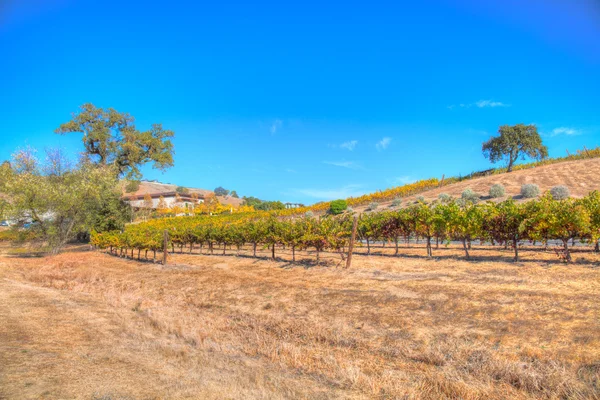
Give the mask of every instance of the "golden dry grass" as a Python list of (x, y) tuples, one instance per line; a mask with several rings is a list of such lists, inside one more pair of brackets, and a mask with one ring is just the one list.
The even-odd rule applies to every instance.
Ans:
[[(501, 174), (467, 180), (439, 188), (431, 190), (403, 199), (403, 203), (414, 201), (421, 195), (428, 201), (436, 200), (441, 193), (446, 193), (456, 198), (460, 197), (465, 188), (470, 188), (481, 196), (488, 196), (490, 187), (494, 184), (501, 184), (505, 187), (506, 193), (505, 197), (496, 200), (503, 200), (514, 196), (519, 201), (520, 190), (522, 185), (531, 183), (539, 186), (542, 193), (557, 185), (566, 185), (569, 189), (572, 196), (577, 197), (582, 197), (594, 190), (600, 190), (600, 158), (571, 161)], [(363, 211), (368, 205), (353, 208), (357, 211)], [(391, 205), (391, 201), (380, 203), (382, 207)]]
[[(506, 262), (511, 253), (491, 248), (474, 249), (475, 260), (466, 262), (457, 248), (439, 249), (432, 261), (422, 257), (423, 247), (402, 249), (403, 257), (392, 257), (390, 248), (376, 248), (377, 256), (356, 255), (352, 270), (337, 269), (334, 255), (322, 266), (290, 265), (288, 251), (278, 250), (283, 259), (276, 261), (231, 256), (184, 255), (172, 254), (169, 266), (133, 261), (89, 251), (39, 258), (0, 257), (0, 398), (12, 399), (35, 398), (130, 399), (195, 398), (275, 399), (284, 398), (531, 399), (600, 399), (600, 283), (599, 256), (588, 251), (576, 252), (577, 265), (560, 264), (551, 252), (524, 250), (521, 264)], [(300, 256), (314, 260), (312, 253)]]

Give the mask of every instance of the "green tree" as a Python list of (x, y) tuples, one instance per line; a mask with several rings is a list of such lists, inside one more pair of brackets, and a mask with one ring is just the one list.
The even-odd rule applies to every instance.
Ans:
[(218, 187), (214, 189), (214, 191), (215, 195), (220, 196), (226, 196), (229, 194), (229, 190), (226, 189), (222, 187)]
[(235, 198), (239, 198), (239, 196), (235, 190), (234, 190), (230, 192), (231, 197)]
[(173, 131), (163, 129), (162, 124), (154, 124), (148, 131), (141, 131), (136, 128), (134, 118), (128, 114), (119, 112), (111, 108), (105, 109), (97, 107), (90, 103), (86, 103), (80, 107), (79, 113), (74, 113), (71, 120), (62, 124), (56, 129), (55, 133), (64, 134), (75, 132), (84, 134), (82, 139), (88, 158), (94, 163), (105, 166), (113, 166), (117, 174), (135, 180), (141, 178), (140, 167), (145, 164), (151, 162), (154, 168), (163, 170), (173, 165), (173, 145), (170, 139), (175, 135)]
[(348, 206), (347, 201), (342, 199), (338, 199), (340, 200), (335, 200), (331, 201), (329, 210), (331, 214), (336, 215), (343, 213), (347, 208)]
[(122, 228), (127, 214), (121, 207), (126, 207), (120, 200), (117, 178), (113, 166), (97, 166), (84, 159), (78, 166), (72, 167), (60, 152), (48, 151), (44, 163), (39, 162), (33, 150), (28, 149), (15, 152), (11, 167), (3, 167), (0, 191), (9, 198), (7, 213), (14, 219), (23, 222), (32, 222), (34, 228), (42, 239), (46, 240), (55, 253), (80, 232), (86, 232), (91, 229), (104, 230)]
[(507, 163), (507, 171), (511, 173), (514, 163), (520, 158), (525, 159), (526, 156), (536, 159), (542, 159), (548, 157), (548, 151), (546, 146), (544, 145), (535, 125), (530, 125), (518, 124), (513, 126), (505, 125), (499, 127), (499, 136), (491, 138), (482, 145), (483, 154), (493, 163), (505, 160)]

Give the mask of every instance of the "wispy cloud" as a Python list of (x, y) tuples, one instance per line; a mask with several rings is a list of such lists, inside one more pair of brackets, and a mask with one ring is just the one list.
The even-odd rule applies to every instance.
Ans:
[(365, 192), (359, 189), (363, 186), (356, 184), (351, 184), (335, 189), (320, 189), (316, 188), (294, 189), (291, 191), (295, 194), (298, 194), (309, 197), (319, 200), (329, 200), (352, 197), (356, 197), (361, 195)]
[(343, 143), (338, 146), (341, 148), (346, 149), (352, 152), (358, 143), (358, 141), (356, 140), (352, 140)]
[(352, 161), (325, 161), (322, 163), (335, 166), (340, 167), (352, 169), (359, 169), (360, 167), (358, 164)]
[(480, 108), (491, 107), (491, 108), (498, 107), (509, 107), (510, 105), (501, 102), (489, 100), (480, 100), (475, 103), (476, 106)]
[(408, 184), (413, 183), (417, 181), (417, 179), (411, 176), (399, 176), (401, 177), (396, 177), (388, 180), (389, 183), (395, 186), (399, 186)]
[(490, 100), (479, 100), (473, 103), (462, 103), (455, 105), (450, 105), (446, 107), (451, 110), (455, 108), (469, 108), (473, 107), (482, 108), (508, 107), (512, 105), (501, 102)]
[(559, 127), (554, 129), (553, 129), (551, 133), (551, 136), (563, 135), (573, 136), (578, 135), (582, 133), (581, 130), (576, 129), (571, 127)]
[(270, 130), (271, 134), (276, 134), (279, 129), (283, 126), (283, 121), (279, 119), (277, 119), (273, 121), (270, 127)]
[(387, 149), (392, 139), (389, 137), (385, 137), (380, 140), (380, 141), (376, 143), (376, 147), (378, 151), (381, 151)]

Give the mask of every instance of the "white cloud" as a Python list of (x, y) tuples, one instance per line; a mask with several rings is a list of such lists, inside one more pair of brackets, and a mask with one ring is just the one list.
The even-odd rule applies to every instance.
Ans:
[(409, 176), (399, 176), (401, 177), (396, 177), (387, 181), (389, 182), (393, 185), (398, 186), (404, 185), (416, 182), (417, 180), (416, 178)]
[(446, 107), (451, 110), (457, 107), (464, 108), (470, 108), (474, 106), (480, 108), (485, 108), (506, 107), (510, 107), (510, 105), (502, 102), (490, 100), (479, 100), (473, 103), (461, 103), (457, 105), (450, 105)]
[(322, 163), (335, 166), (340, 167), (352, 169), (358, 169), (361, 167), (354, 162), (350, 161), (325, 161)]
[(381, 151), (387, 149), (387, 148), (391, 142), (392, 139), (389, 137), (385, 137), (380, 140), (380, 141), (376, 143), (376, 147), (378, 151)]
[(577, 129), (569, 127), (559, 127), (552, 130), (551, 136), (555, 136), (563, 134), (565, 135), (572, 136), (581, 134), (581, 131)]
[(495, 107), (508, 107), (509, 105), (503, 103), (490, 100), (480, 100), (475, 103), (475, 105), (480, 108), (490, 107), (494, 108)]
[(271, 134), (276, 134), (278, 130), (282, 127), (283, 123), (283, 121), (279, 119), (277, 119), (272, 122), (270, 129)]
[(358, 143), (358, 141), (356, 140), (350, 140), (352, 141), (348, 141), (341, 144), (340, 145), (339, 147), (345, 149), (350, 150), (348, 151), (353, 151), (356, 146)]
[(296, 194), (302, 195), (320, 200), (324, 200), (343, 199), (350, 197), (356, 197), (364, 194), (364, 191), (360, 190), (361, 186), (362, 185), (352, 184), (340, 188), (334, 189), (318, 189), (314, 188), (300, 189), (293, 189), (292, 191)]

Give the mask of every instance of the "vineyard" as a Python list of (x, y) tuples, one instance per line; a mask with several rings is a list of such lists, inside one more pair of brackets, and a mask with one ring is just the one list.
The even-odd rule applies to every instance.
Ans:
[[(519, 259), (519, 246), (526, 242), (547, 244), (551, 241), (558, 241), (562, 248), (556, 253), (566, 262), (572, 261), (570, 249), (575, 241), (593, 246), (597, 252), (600, 235), (600, 192), (595, 191), (580, 199), (554, 200), (550, 193), (526, 203), (518, 203), (511, 199), (500, 203), (488, 202), (481, 204), (452, 200), (427, 204), (422, 202), (398, 209), (362, 214), (358, 220), (356, 236), (367, 248), (367, 254), (371, 253), (371, 245), (375, 242), (393, 243), (396, 256), (400, 251), (399, 242), (412, 240), (423, 241), (427, 257), (433, 256), (433, 243), (450, 245), (454, 242), (460, 243), (468, 259), (471, 255), (471, 245), (474, 241), (513, 248), (515, 261)], [(296, 251), (310, 249), (315, 250), (317, 262), (322, 251), (338, 253), (343, 259), (352, 234), (353, 216), (349, 213), (338, 216), (306, 217), (279, 217), (267, 211), (226, 215), (166, 218), (128, 226), (123, 232), (92, 233), (92, 245), (118, 255), (133, 257), (149, 259), (149, 254), (155, 259), (157, 251), (162, 251), (167, 231), (167, 245), (173, 252), (177, 249), (181, 252), (207, 251), (214, 255), (216, 250), (226, 254), (227, 249), (235, 248), (237, 252), (244, 246), (251, 246), (253, 256), (257, 255), (257, 248), (270, 249), (272, 258), (276, 258), (276, 248), (292, 249), (292, 262), (296, 261)]]

